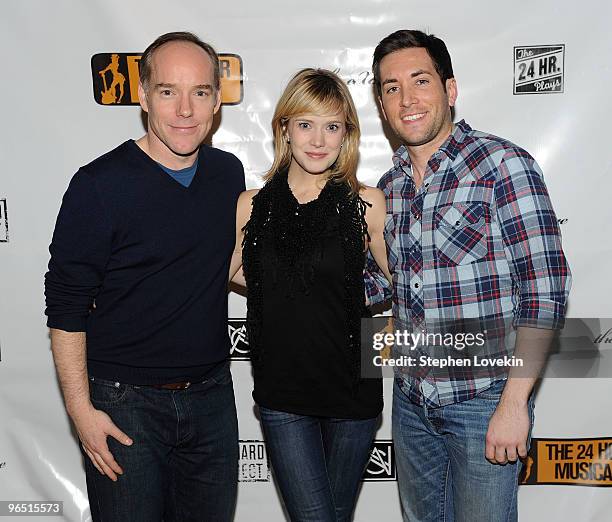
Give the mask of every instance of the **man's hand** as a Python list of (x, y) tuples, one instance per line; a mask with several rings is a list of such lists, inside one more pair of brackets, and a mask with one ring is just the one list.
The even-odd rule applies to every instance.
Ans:
[(85, 407), (71, 415), (80, 440), (85, 452), (100, 473), (107, 476), (113, 481), (117, 481), (117, 474), (123, 474), (123, 470), (115, 460), (108, 447), (107, 440), (108, 435), (113, 437), (122, 444), (128, 446), (132, 445), (133, 441), (115, 425), (111, 419), (105, 412), (95, 409), (90, 403), (89, 406)]
[(536, 381), (545, 362), (552, 339), (555, 331), (540, 328), (524, 327), (518, 327), (514, 355), (518, 359), (527, 361), (526, 368), (518, 367), (511, 368), (497, 408), (490, 420), (486, 437), (485, 456), (492, 463), (503, 464), (510, 462), (516, 462), (517, 456), (524, 459), (527, 455), (527, 442), (530, 426), (530, 421), (528, 401)]
[(103, 474), (116, 481), (118, 474), (124, 473), (108, 449), (107, 436), (112, 436), (121, 443), (128, 446), (132, 444), (132, 440), (115, 425), (111, 419), (105, 412), (95, 409), (90, 400), (86, 364), (86, 337), (85, 332), (69, 332), (51, 328), (51, 341), (54, 360), (64, 396), (67, 411), (73, 422), (84, 449), (94, 466)]
[(509, 462), (516, 462), (518, 457), (523, 458), (527, 457), (527, 442), (530, 426), (530, 421), (527, 401), (504, 400), (503, 396), (490, 420), (486, 437), (485, 456), (492, 464), (505, 464)]

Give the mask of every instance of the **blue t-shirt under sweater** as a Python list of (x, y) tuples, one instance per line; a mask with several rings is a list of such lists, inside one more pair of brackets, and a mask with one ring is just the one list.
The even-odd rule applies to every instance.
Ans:
[(180, 184), (187, 188), (191, 183), (195, 175), (197, 169), (198, 163), (197, 157), (196, 160), (192, 166), (182, 169), (178, 170), (174, 170), (167, 167), (158, 162), (158, 165), (168, 174)]

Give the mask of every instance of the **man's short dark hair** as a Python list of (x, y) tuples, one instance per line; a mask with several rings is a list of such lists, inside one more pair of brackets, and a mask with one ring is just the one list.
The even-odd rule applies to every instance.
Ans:
[(380, 74), (380, 63), (385, 56), (399, 50), (410, 48), (425, 48), (431, 58), (432, 61), (445, 89), (446, 89), (446, 80), (454, 78), (451, 59), (450, 55), (445, 44), (442, 40), (431, 34), (427, 34), (418, 30), (399, 30), (382, 39), (375, 49), (372, 68), (378, 94), (380, 96), (382, 92)]
[(147, 48), (142, 55), (139, 64), (139, 74), (142, 85), (146, 88), (151, 76), (151, 63), (154, 52), (162, 46), (170, 42), (189, 42), (198, 46), (204, 50), (210, 58), (213, 67), (214, 75), (213, 81), (215, 90), (219, 91), (220, 87), (219, 57), (212, 46), (204, 42), (197, 36), (190, 32), (170, 32), (160, 36), (152, 43)]

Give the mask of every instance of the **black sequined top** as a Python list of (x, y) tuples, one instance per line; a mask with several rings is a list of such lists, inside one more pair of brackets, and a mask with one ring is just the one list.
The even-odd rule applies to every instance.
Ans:
[(297, 414), (343, 418), (369, 418), (377, 416), (382, 408), (382, 388), (380, 379), (360, 379), (360, 318), (369, 314), (364, 304), (363, 268), (365, 260), (364, 241), (367, 237), (364, 200), (351, 194), (347, 184), (329, 181), (316, 200), (300, 205), (289, 189), (286, 171), (274, 176), (254, 198), (251, 217), (244, 229), (243, 264), (247, 287), (247, 324), (254, 371), (254, 399), (261, 406)]

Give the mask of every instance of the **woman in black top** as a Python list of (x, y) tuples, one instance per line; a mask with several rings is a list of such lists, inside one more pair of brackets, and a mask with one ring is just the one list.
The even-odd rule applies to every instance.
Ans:
[(275, 158), (262, 189), (247, 191), (240, 196), (237, 213), (237, 241), (230, 276), (239, 269), (241, 255), (247, 288), (247, 322), (254, 374), (254, 398), (259, 407), (261, 421), (274, 472), (287, 509), (293, 521), (350, 521), (360, 480), (365, 467), (383, 403), (381, 380), (360, 378), (360, 319), (366, 315), (363, 273), (367, 248), (388, 277), (383, 228), (386, 202), (381, 191), (361, 185), (356, 176), (360, 130), (356, 111), (347, 87), (333, 72), (306, 68), (294, 76), (279, 100), (272, 122), (275, 141)]

